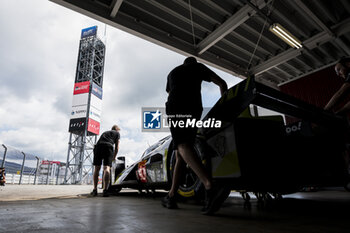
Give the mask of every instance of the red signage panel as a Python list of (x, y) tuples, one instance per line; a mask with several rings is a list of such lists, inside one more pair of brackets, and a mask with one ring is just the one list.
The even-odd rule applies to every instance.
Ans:
[(74, 95), (86, 93), (89, 93), (90, 87), (90, 81), (84, 81), (86, 82), (75, 83), (74, 87), (74, 91), (73, 93)]
[(90, 118), (88, 120), (88, 127), (87, 131), (92, 133), (98, 135), (100, 130), (100, 123)]

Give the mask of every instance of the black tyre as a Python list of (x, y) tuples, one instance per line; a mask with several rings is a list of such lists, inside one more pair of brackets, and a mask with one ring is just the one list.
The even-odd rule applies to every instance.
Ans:
[[(179, 195), (185, 198), (190, 198), (203, 199), (204, 197), (204, 190), (205, 192), (204, 186), (201, 182), (197, 176), (188, 165), (186, 165), (185, 172), (182, 176), (182, 177), (178, 191)], [(210, 166), (209, 162), (205, 159), (205, 155), (202, 151), (200, 141), (196, 140), (195, 150), (197, 154), (200, 158), (205, 167), (209, 170)], [(174, 168), (175, 167), (176, 159), (175, 151), (171, 151), (169, 166), (169, 174), (172, 181)]]

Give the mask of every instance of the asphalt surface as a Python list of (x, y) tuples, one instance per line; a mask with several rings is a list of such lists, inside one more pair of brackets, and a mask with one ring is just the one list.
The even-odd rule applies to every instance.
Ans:
[[(332, 232), (337, 233), (350, 232), (350, 193), (342, 189), (332, 189), (315, 192), (303, 192), (284, 196), (283, 200), (273, 200), (260, 203), (253, 197), (247, 205), (238, 193), (232, 193), (215, 216), (205, 216), (200, 214), (201, 205), (193, 201), (182, 202), (178, 204), (181, 209), (169, 210), (162, 207), (159, 200), (165, 195), (164, 191), (153, 194), (141, 194), (132, 190), (124, 190), (116, 196), (104, 197), (92, 197), (87, 194), (91, 191), (91, 186), (30, 186), (8, 185), (0, 189), (0, 232), (150, 232), (179, 232), (184, 233), (189, 232), (193, 233), (198, 232), (291, 232)], [(17, 199), (9, 196), (17, 195)]]

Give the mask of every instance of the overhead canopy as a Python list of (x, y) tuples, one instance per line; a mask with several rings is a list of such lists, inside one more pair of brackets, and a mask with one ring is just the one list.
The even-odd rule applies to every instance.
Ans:
[[(346, 0), (265, 0), (142, 0), (50, 0), (59, 4), (106, 23), (110, 25), (185, 55), (193, 55), (208, 64), (240, 77), (244, 78), (254, 74), (257, 81), (276, 88), (282, 84), (322, 69), (334, 64), (339, 58), (350, 55), (350, 2)], [(280, 24), (294, 36), (301, 41), (303, 47), (299, 49), (293, 48), (271, 32), (268, 28), (275, 23)]]

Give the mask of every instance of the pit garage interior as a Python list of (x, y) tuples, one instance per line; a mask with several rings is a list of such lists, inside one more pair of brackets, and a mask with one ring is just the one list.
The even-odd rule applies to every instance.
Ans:
[[(226, 0), (171, 0), (167, 1), (143, 0), (50, 0), (58, 4), (159, 45), (182, 54), (195, 56), (202, 62), (232, 74), (243, 79), (253, 77), (255, 81), (282, 93), (287, 94), (321, 109), (343, 82), (334, 73), (334, 64), (342, 57), (350, 56), (350, 2), (346, 0), (329, 1), (325, 0), (268, 0), (264, 1)], [(53, 231), (65, 229), (96, 231), (106, 225), (105, 231), (144, 232), (214, 232), (349, 232), (349, 193), (337, 186), (325, 191), (300, 193), (290, 195), (282, 201), (268, 206), (259, 206), (256, 200), (252, 200), (252, 206), (246, 206), (242, 199), (232, 195), (224, 204), (222, 209), (215, 217), (201, 216), (199, 212), (200, 206), (183, 204), (180, 211), (171, 211), (160, 207), (159, 203), (161, 194), (151, 197), (140, 197), (133, 193), (122, 193), (117, 197), (106, 200), (98, 197), (94, 203), (82, 199), (60, 201), (54, 200), (51, 205), (40, 201), (38, 207), (41, 212), (49, 205), (60, 206), (67, 208), (73, 205), (78, 206), (68, 214), (66, 211), (54, 211), (48, 217), (55, 217), (63, 223)], [(290, 45), (271, 32), (274, 25), (282, 25), (295, 40)], [(16, 207), (20, 212), (35, 211), (30, 203), (22, 203), (27, 209)], [(91, 209), (98, 210), (94, 216), (87, 214)], [(73, 216), (70, 220), (69, 214)], [(102, 210), (107, 207), (107, 211)]]
[[(52, 0), (56, 3), (154, 43), (185, 55), (193, 55), (205, 63), (242, 78), (254, 75), (256, 81), (280, 90), (298, 95), (297, 91), (308, 93), (311, 88), (304, 90), (299, 88), (308, 88), (309, 85), (299, 84), (298, 79), (307, 79), (317, 72), (321, 73), (331, 78), (332, 82), (318, 81), (317, 85), (325, 85), (324, 90), (336, 79), (334, 72), (330, 72), (327, 68), (332, 67), (339, 58), (350, 55), (350, 2), (345, 0), (329, 1), (309, 0), (311, 1), (293, 0), (289, 1), (275, 0), (262, 1), (228, 0), (212, 1), (208, 0), (198, 1), (181, 0), (163, 1), (147, 0), (143, 1), (133, 0)], [(272, 33), (268, 28), (277, 23), (281, 25), (301, 43), (301, 48), (295, 49)]]

